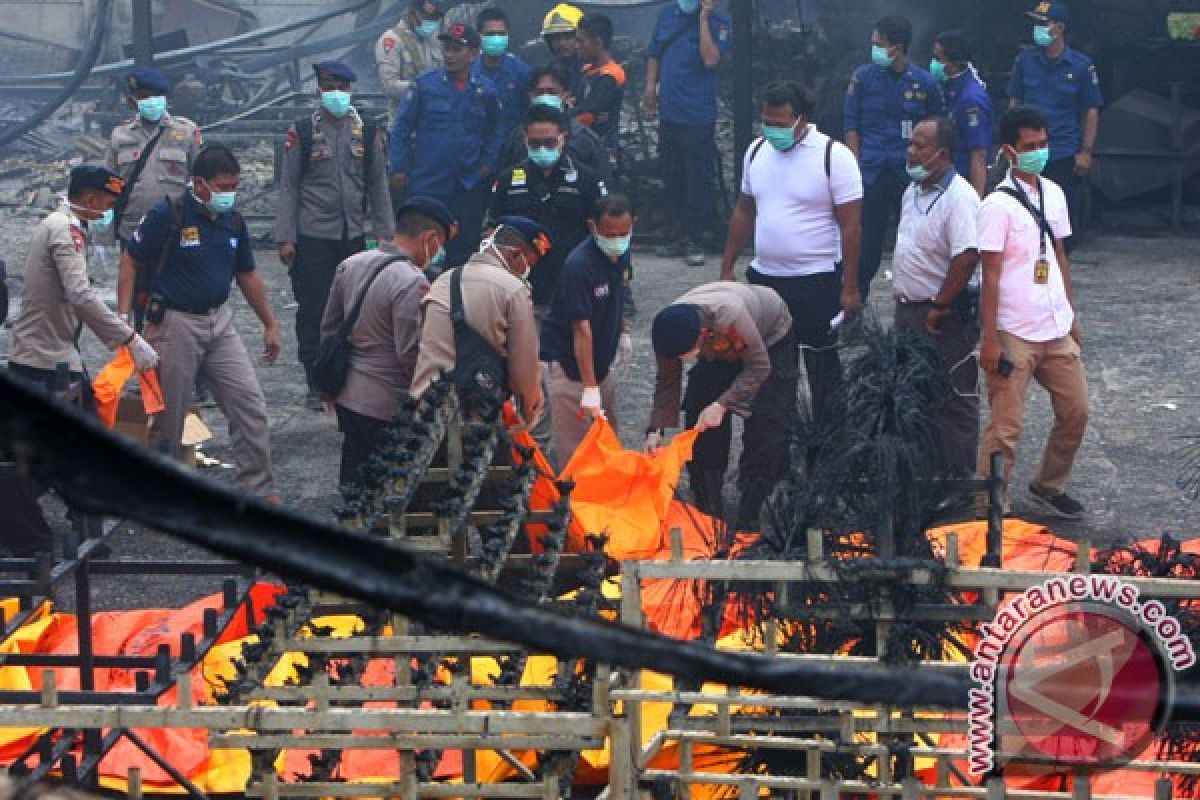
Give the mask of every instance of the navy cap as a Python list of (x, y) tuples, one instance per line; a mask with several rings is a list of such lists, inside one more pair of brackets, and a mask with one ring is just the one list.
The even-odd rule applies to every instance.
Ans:
[(548, 253), (553, 245), (552, 239), (548, 230), (539, 223), (527, 217), (514, 215), (501, 217), (496, 220), (498, 225), (515, 229), (537, 253), (542, 257)]
[(677, 358), (695, 348), (700, 336), (702, 327), (702, 316), (698, 306), (686, 303), (676, 303), (663, 308), (656, 316), (652, 324), (652, 345), (657, 356), (665, 358)]
[(426, 196), (411, 196), (396, 208), (395, 215), (398, 220), (406, 212), (414, 212), (431, 219), (446, 229), (448, 240), (455, 238), (459, 231), (459, 223), (451, 210), (440, 200)]
[(472, 27), (459, 23), (454, 23), (437, 37), (441, 41), (453, 41), (467, 47), (477, 49), (481, 47), (481, 38), (477, 31)]
[(68, 191), (70, 196), (86, 190), (97, 190), (106, 192), (114, 196), (119, 196), (124, 189), (125, 183), (121, 177), (106, 167), (99, 165), (80, 165), (70, 171)]
[(1027, 13), (1028, 16), (1040, 21), (1050, 21), (1064, 23), (1068, 21), (1069, 17), (1069, 10), (1067, 4), (1063, 2), (1042, 1), (1038, 3), (1033, 10)]
[(347, 65), (339, 61), (323, 61), (314, 63), (312, 67), (314, 71), (319, 77), (320, 73), (325, 73), (336, 79), (352, 83), (357, 81), (357, 77), (354, 71)]
[(159, 69), (148, 67), (138, 67), (129, 72), (127, 79), (127, 84), (129, 92), (148, 91), (163, 95), (167, 94), (172, 88), (169, 78)]

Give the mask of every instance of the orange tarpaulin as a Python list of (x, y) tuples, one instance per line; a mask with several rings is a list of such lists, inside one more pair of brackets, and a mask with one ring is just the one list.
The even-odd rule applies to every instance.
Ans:
[[(530, 494), (529, 510), (538, 511), (551, 510), (561, 497), (554, 480), (554, 471), (530, 433), (523, 431), (510, 433), (513, 444), (534, 451), (531, 460), (538, 474)], [(572, 553), (584, 552), (587, 548), (585, 531), (578, 519), (572, 516), (568, 526), (565, 550)], [(528, 522), (526, 526), (529, 533), (529, 544), (532, 553), (538, 554), (544, 551), (539, 538), (545, 531), (545, 523)], [(518, 419), (511, 402), (506, 402), (503, 407), (503, 415), (506, 426), (517, 425)], [(514, 447), (514, 460), (520, 460)]]
[[(93, 389), (99, 418), (104, 425), (111, 429), (115, 425), (119, 402), (123, 389), (137, 369), (128, 347), (119, 347), (113, 358), (97, 375), (93, 383)], [(156, 371), (152, 369), (137, 373), (145, 414), (150, 415), (162, 412), (164, 405)]]

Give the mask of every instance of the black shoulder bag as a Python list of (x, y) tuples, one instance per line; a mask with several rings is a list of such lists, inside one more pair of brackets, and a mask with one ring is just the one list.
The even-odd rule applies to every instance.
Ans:
[(453, 379), (460, 396), (460, 401), (467, 407), (486, 409), (493, 407), (508, 396), (508, 373), (506, 360), (479, 334), (468, 325), (463, 305), (461, 281), (465, 265), (453, 270), (451, 277), (451, 318), (454, 328), (456, 357)]
[(395, 262), (407, 260), (407, 255), (398, 255), (389, 258), (377, 268), (361, 289), (351, 312), (336, 331), (321, 340), (317, 357), (313, 365), (313, 380), (316, 387), (323, 395), (336, 396), (341, 392), (345, 385), (350, 368), (353, 348), (349, 340), (357, 321), (369, 290), (382, 271)]
[(144, 170), (150, 156), (153, 152), (167, 127), (165, 124), (160, 126), (159, 130), (144, 146), (138, 159), (124, 183), (123, 189), (113, 207), (113, 216), (112, 229), (119, 233), (121, 222), (135, 186)]

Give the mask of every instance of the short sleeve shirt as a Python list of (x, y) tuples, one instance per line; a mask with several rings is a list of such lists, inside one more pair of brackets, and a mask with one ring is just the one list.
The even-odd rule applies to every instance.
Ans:
[(911, 184), (903, 195), (901, 213), (893, 259), (893, 294), (901, 301), (924, 302), (935, 297), (945, 280), (952, 260), (966, 251), (978, 248), (977, 220), (980, 204), (977, 192), (963, 177), (950, 170), (940, 183), (928, 190), (915, 183)]
[(756, 207), (755, 256), (751, 266), (762, 274), (783, 277), (801, 276), (833, 271), (842, 256), (840, 231), (834, 211), (835, 207), (863, 198), (863, 185), (857, 162), (848, 148), (837, 142), (831, 143), (829, 176), (825, 171), (825, 158), (831, 139), (810, 124), (802, 139), (787, 152), (780, 152), (760, 138), (748, 147), (743, 170), (742, 193), (754, 199)]
[(970, 175), (971, 155), (972, 151), (981, 149), (990, 154), (992, 143), (993, 121), (993, 107), (986, 89), (969, 68), (945, 83), (944, 92), (948, 114), (954, 122), (957, 133), (954, 150), (954, 164), (959, 174), (965, 176)]
[(593, 344), (593, 365), (597, 381), (603, 381), (607, 376), (617, 353), (623, 322), (624, 302), (622, 275), (629, 266), (628, 252), (615, 262), (601, 251), (590, 235), (573, 250), (567, 258), (559, 279), (559, 287), (549, 314), (543, 322), (541, 340), (541, 360), (551, 362), (558, 362), (571, 380), (580, 381), (580, 372), (574, 353), (573, 322), (587, 320), (591, 325)]
[[(717, 117), (717, 70), (704, 65), (700, 55), (699, 42), (699, 13), (685, 14), (673, 3), (660, 13), (647, 50), (647, 56), (660, 61), (659, 111), (662, 120), (669, 123), (692, 125), (713, 124)], [(726, 17), (713, 13), (708, 18), (710, 33), (722, 57), (726, 56), (731, 45), (731, 23)]]
[[(1046, 240), (1044, 256), (1049, 264), (1049, 278), (1046, 284), (1036, 284), (1034, 271), (1041, 254), (1039, 243), (1044, 237), (1036, 220), (1017, 199), (996, 190), (982, 201), (979, 218), (979, 243), (981, 252), (1002, 254), (999, 285), (998, 328), (1028, 341), (1040, 342), (1058, 339), (1069, 334), (1075, 316), (1067, 297), (1063, 276), (1057, 260), (1053, 242)], [(1044, 213), (1055, 238), (1062, 239), (1072, 235), (1067, 203), (1061, 187), (1043, 177), (1040, 181), (1044, 198)], [(1039, 193), (1021, 183), (1035, 209), (1040, 205)], [(997, 187), (1015, 188), (1016, 180), (1011, 173)]]
[(903, 178), (907, 155), (907, 147), (915, 125), (925, 118), (943, 113), (943, 98), (937, 81), (925, 70), (909, 62), (902, 73), (897, 74), (890, 69), (871, 64), (860, 66), (852, 76), (844, 101), (844, 126), (846, 131), (857, 131), (860, 137), (860, 160), (863, 177), (867, 184), (873, 184), (886, 169)]

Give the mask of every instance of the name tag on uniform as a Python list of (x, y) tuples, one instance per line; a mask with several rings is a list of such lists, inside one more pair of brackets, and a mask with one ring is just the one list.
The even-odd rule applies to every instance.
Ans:
[(912, 120), (906, 119), (901, 121), (901, 134), (903, 139), (908, 140), (912, 138), (914, 128), (914, 124)]
[(603, 284), (594, 288), (594, 297), (597, 299), (602, 299), (606, 297), (610, 294), (610, 289), (608, 284)]
[(523, 186), (526, 184), (527, 178), (526, 172), (524, 168), (515, 168), (512, 173), (511, 180), (511, 186), (516, 187)]
[(200, 239), (198, 227), (192, 226), (182, 228), (180, 235), (180, 247), (197, 247), (200, 243)]
[(235, 251), (238, 247), (238, 237), (230, 237), (229, 240), (230, 245)]
[(1049, 266), (1048, 261), (1044, 258), (1039, 258), (1035, 264), (1034, 277), (1035, 284), (1044, 285), (1048, 283), (1049, 275)]

